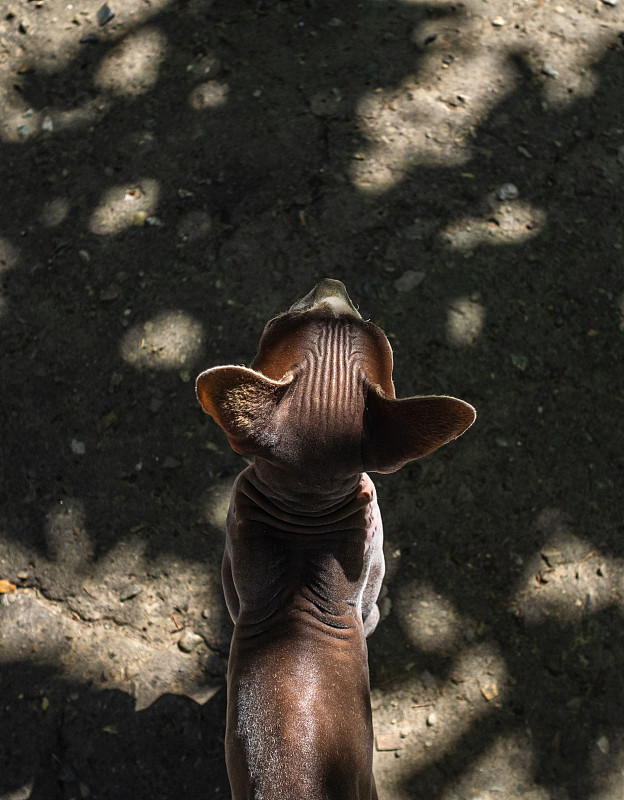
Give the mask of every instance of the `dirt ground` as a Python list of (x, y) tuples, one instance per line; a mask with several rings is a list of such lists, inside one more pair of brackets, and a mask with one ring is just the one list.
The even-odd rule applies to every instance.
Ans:
[(462, 2), (137, 0), (5, 0), (0, 3), (0, 454), (0, 800), (228, 798), (224, 761), (224, 673), (231, 630), (221, 596), (219, 569), (229, 488), (243, 463), (194, 400), (194, 375), (210, 365), (251, 362), (263, 324), (327, 276), (343, 280), (362, 314), (387, 330), (394, 348), (397, 394), (453, 393), (478, 407), (478, 422), (461, 440), (395, 474), (376, 478), (386, 529), (388, 571), (381, 624), (369, 641), (375, 731), (375, 771), (382, 800), (620, 800), (624, 795), (624, 368), (624, 0), (469, 0)]

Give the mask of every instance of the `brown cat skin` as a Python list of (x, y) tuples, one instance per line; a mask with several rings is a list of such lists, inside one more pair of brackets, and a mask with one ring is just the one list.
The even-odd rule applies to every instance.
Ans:
[(231, 498), (222, 575), (226, 603), (235, 625), (228, 667), (226, 758), (233, 800), (372, 800), (377, 797), (372, 770), (372, 729), (366, 637), (374, 630), (380, 616), (376, 603), (384, 573), (381, 519), (374, 486), (365, 471), (389, 473), (458, 437), (475, 421), (475, 409), (465, 402), (445, 395), (396, 400), (392, 378), (392, 350), (382, 330), (361, 318), (340, 281), (325, 279), (286, 312), (267, 323), (252, 367), (226, 366), (209, 369), (198, 376), (196, 390), (203, 409), (223, 428), (235, 452), (256, 458), (236, 479)]

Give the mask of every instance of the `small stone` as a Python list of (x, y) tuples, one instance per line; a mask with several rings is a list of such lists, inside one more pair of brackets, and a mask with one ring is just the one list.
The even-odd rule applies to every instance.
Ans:
[(420, 271), (406, 270), (401, 276), (401, 277), (394, 281), (394, 286), (397, 291), (402, 292), (408, 292), (421, 284), (425, 277), (425, 273)]
[(505, 201), (513, 200), (518, 198), (520, 193), (518, 188), (512, 183), (504, 183), (499, 189), (497, 193), (498, 200)]
[(52, 119), (50, 116), (46, 116), (42, 122), (42, 130), (46, 132), (52, 132), (54, 129), (54, 124)]
[(80, 38), (79, 43), (84, 44), (94, 44), (99, 42), (99, 36), (95, 33), (90, 33)]
[(618, 1), (619, 0), (602, 0), (603, 3), (612, 7), (617, 5)]
[(517, 354), (511, 354), (510, 358), (514, 366), (521, 371), (526, 371), (528, 364), (528, 359), (526, 356)]
[(107, 4), (102, 5), (97, 13), (97, 18), (98, 24), (101, 28), (108, 23), (115, 16)]
[(189, 629), (188, 629), (183, 632), (178, 642), (178, 645), (181, 650), (186, 653), (191, 653), (203, 641), (202, 637), (195, 633)]
[(86, 447), (84, 443), (73, 438), (70, 446), (73, 453), (77, 455), (84, 455), (86, 452)]
[(435, 711), (432, 711), (427, 717), (426, 721), (426, 725), (430, 727), (433, 727), (437, 722), (437, 715)]
[(610, 746), (609, 741), (607, 737), (603, 735), (596, 741), (596, 745), (599, 750), (605, 755), (609, 754)]
[(28, 573), (26, 570), (22, 570), (17, 573), (17, 578), (21, 580), (26, 580), (28, 577)]
[(500, 16), (495, 18), (491, 21), (492, 26), (497, 27), (502, 27), (506, 25), (506, 20)]
[(140, 668), (138, 663), (134, 662), (131, 662), (126, 665), (125, 670), (125, 675), (126, 679), (130, 680), (137, 677), (140, 673)]
[(142, 592), (143, 588), (138, 584), (133, 584), (125, 590), (120, 594), (120, 601), (125, 602), (128, 600), (132, 599)]
[(101, 302), (110, 302), (116, 300), (120, 296), (121, 290), (120, 286), (116, 284), (110, 284), (107, 288), (103, 289), (99, 294), (99, 298)]
[(554, 79), (558, 78), (558, 72), (552, 63), (548, 61), (544, 61), (542, 68), (542, 74), (543, 74)]
[(498, 689), (496, 684), (492, 683), (491, 685), (481, 688), (481, 692), (483, 696), (488, 702), (498, 696)]

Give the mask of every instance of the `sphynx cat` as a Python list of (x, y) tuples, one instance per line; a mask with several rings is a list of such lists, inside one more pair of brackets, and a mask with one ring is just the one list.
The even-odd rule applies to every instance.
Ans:
[(372, 769), (372, 727), (366, 638), (375, 628), (379, 619), (377, 600), (384, 573), (381, 519), (373, 483), (365, 471), (389, 473), (458, 437), (475, 421), (475, 410), (468, 403), (443, 395), (396, 400), (392, 377), (392, 351), (383, 330), (361, 318), (340, 281), (325, 279), (287, 311), (267, 323), (252, 367), (225, 366), (208, 369), (197, 378), (197, 396), (203, 408), (222, 427), (236, 453), (256, 458), (235, 481), (228, 516), (222, 576), (226, 605), (235, 624), (228, 665), (226, 759), (233, 800), (375, 800), (377, 796)]

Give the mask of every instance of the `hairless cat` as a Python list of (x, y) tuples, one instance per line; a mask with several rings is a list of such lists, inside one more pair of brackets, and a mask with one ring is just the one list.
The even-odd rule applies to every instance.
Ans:
[(372, 769), (372, 727), (366, 638), (375, 628), (379, 619), (377, 600), (384, 573), (381, 519), (373, 483), (365, 472), (393, 473), (411, 460), (421, 458), (464, 433), (477, 416), (472, 405), (446, 395), (396, 399), (392, 377), (392, 351), (383, 330), (361, 318), (340, 281), (325, 279), (288, 310), (267, 323), (252, 367), (224, 366), (206, 370), (197, 378), (197, 396), (203, 408), (221, 426), (237, 454), (256, 457), (234, 483), (228, 517), (222, 577), (226, 603), (235, 624), (228, 666), (226, 759), (233, 800), (375, 800), (377, 796)]

